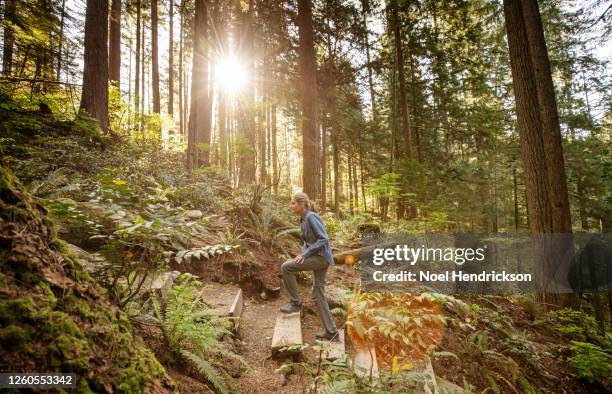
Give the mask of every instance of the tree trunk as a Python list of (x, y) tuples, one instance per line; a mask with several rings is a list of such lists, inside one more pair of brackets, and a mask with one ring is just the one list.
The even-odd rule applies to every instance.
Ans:
[(159, 114), (161, 109), (160, 100), (159, 71), (158, 46), (158, 0), (151, 0), (151, 58), (152, 56), (151, 63), (152, 68), (151, 72), (152, 90), (153, 112)]
[(355, 208), (358, 208), (359, 202), (359, 190), (358, 186), (357, 169), (357, 164), (354, 156), (353, 155), (352, 165), (353, 177), (352, 175), (353, 185), (354, 202)]
[(127, 80), (128, 84), (128, 89), (127, 112), (127, 129), (129, 134), (131, 134), (130, 131), (132, 128), (132, 121), (133, 123), (132, 114), (132, 78), (133, 56), (132, 29), (130, 25), (128, 28), (129, 33), (128, 42), (128, 51), (129, 55), (128, 72), (128, 76)]
[(577, 191), (579, 206), (579, 212), (581, 227), (583, 230), (588, 231), (589, 227), (588, 222), (588, 217), (586, 207), (586, 202), (588, 199), (582, 178), (579, 175), (576, 181), (577, 185)]
[(417, 83), (418, 83), (416, 74), (415, 69), (413, 51), (414, 49), (412, 45), (413, 41), (412, 38), (409, 43), (410, 47), (409, 60), (411, 81), (410, 82), (411, 86), (412, 100), (412, 106), (413, 120), (411, 133), (414, 138), (414, 144), (413, 151), (416, 151), (416, 158), (420, 163), (422, 160), (422, 150), (420, 137), (419, 124), (419, 120), (418, 118), (420, 111), (417, 110)]
[(369, 90), (370, 94), (372, 117), (373, 122), (377, 127), (378, 123), (376, 101), (373, 80), (373, 73), (372, 69), (371, 60), (369, 38), (369, 33), (367, 24), (368, 6), (368, 0), (362, 0), (362, 13), (364, 33), (364, 44), (366, 52), (367, 69)]
[(146, 24), (143, 18), (141, 16), (141, 24), (142, 22), (141, 31), (141, 75), (140, 110), (140, 120), (139, 127), (142, 133), (143, 140), (145, 136), (144, 123), (145, 104), (146, 98), (145, 94), (146, 92), (146, 80), (145, 67), (146, 63), (145, 59), (146, 49), (145, 45), (146, 41)]
[(349, 205), (349, 211), (352, 216), (354, 212), (354, 204), (353, 183), (352, 162), (352, 158), (350, 150), (347, 150), (347, 161), (348, 183)]
[(317, 91), (316, 68), (316, 61), (314, 45), (314, 35), (312, 21), (312, 0), (298, 0), (298, 14), (297, 21), (299, 33), (299, 59), (301, 86), (301, 100), (302, 118), (301, 123), (303, 151), (303, 165), (302, 170), (303, 190), (312, 200), (318, 200), (320, 184), (319, 176), (320, 171), (319, 142), (319, 135), (316, 124), (317, 105), (316, 101)]
[(321, 203), (320, 212), (325, 213), (327, 209), (327, 181), (328, 171), (327, 158), (328, 144), (327, 131), (328, 125), (327, 116), (325, 112), (323, 112), (321, 117), (322, 121), (321, 130), (321, 172)]
[(184, 25), (183, 21), (184, 7), (184, 2), (182, 0), (180, 10), (180, 26), (179, 49), (179, 85), (178, 89), (179, 107), (179, 128), (181, 136), (184, 142), (185, 136), (184, 108), (183, 92), (184, 88), (184, 66), (183, 62), (184, 42)]
[[(6, 25), (5, 23), (3, 35), (3, 72), (4, 76), (10, 76), (12, 72), (13, 54), (15, 37), (14, 36), (13, 26)], [(15, 15), (16, 9), (15, 0), (5, 0), (4, 9), (4, 18), (6, 22), (15, 23)]]
[(552, 210), (552, 229), (554, 233), (572, 233), (572, 228), (568, 193), (559, 120), (550, 64), (537, 0), (521, 0), (524, 21), (534, 73), (541, 118), (541, 131), (546, 157), (546, 166), (549, 183), (550, 198)]
[[(255, 182), (257, 170), (256, 165), (256, 136), (255, 132), (256, 128), (255, 119), (255, 82), (249, 79), (248, 86), (244, 88), (245, 94), (240, 97), (239, 120), (239, 134), (236, 145), (239, 174), (239, 185), (249, 184)], [(242, 28), (240, 32), (241, 40), (237, 49), (245, 52), (245, 59), (252, 59), (255, 45), (253, 33), (253, 28), (254, 0), (249, 0), (247, 12), (242, 12), (241, 16)], [(255, 67), (254, 61), (250, 60), (249, 66), (252, 73), (254, 73)]]
[(514, 213), (514, 218), (515, 230), (518, 231), (520, 224), (520, 219), (518, 201), (517, 179), (516, 172), (516, 168), (512, 168), (513, 180), (513, 191)]
[(504, 9), (515, 97), (516, 101), (517, 125), (520, 138), (526, 185), (530, 228), (534, 233), (552, 233), (552, 217), (546, 169), (545, 151), (540, 129), (541, 123), (536, 85), (529, 50), (525, 25), (521, 11), (520, 0), (504, 0)]
[(60, 24), (59, 39), (57, 56), (57, 60), (56, 81), (60, 81), (61, 76), (62, 62), (63, 51), (64, 33), (65, 24), (66, 8), (66, 0), (62, 0), (61, 12), (60, 19)]
[(332, 149), (332, 153), (334, 176), (334, 212), (336, 217), (340, 217), (340, 206), (342, 198), (341, 184), (340, 163), (340, 154), (339, 143), (336, 129), (333, 126), (331, 129)]
[(409, 120), (406, 93), (406, 86), (404, 70), (404, 65), (403, 52), (401, 38), (400, 24), (398, 12), (398, 7), (397, 0), (392, 0), (392, 20), (394, 32), (396, 58), (399, 81), (400, 104), (402, 115), (402, 121), (406, 156), (409, 160), (414, 158), (413, 141), (412, 133)]
[(207, 147), (210, 143), (210, 123), (208, 119), (209, 100), (208, 93), (208, 56), (207, 33), (207, 11), (206, 0), (195, 0), (195, 10), (193, 40), (193, 58), (191, 90), (191, 104), (189, 120), (188, 151), (187, 159), (188, 168), (191, 169), (209, 165), (209, 152)]
[(173, 21), (174, 17), (174, 0), (170, 0), (169, 9), (169, 34), (168, 57), (168, 115), (173, 118), (174, 110), (174, 36), (173, 38), (174, 30), (174, 25)]
[(116, 82), (118, 85), (120, 81), (121, 57), (121, 0), (112, 0), (111, 8), (110, 21), (109, 60), (109, 81)]
[[(550, 178), (549, 166), (563, 165), (558, 156), (562, 155), (559, 136), (558, 144), (551, 148), (551, 141), (554, 137), (544, 135), (550, 131), (543, 131), (543, 126), (551, 128), (551, 97), (544, 97), (550, 93), (543, 85), (542, 59), (534, 59), (534, 51), (545, 51), (545, 46), (534, 43), (533, 26), (526, 25), (535, 23), (529, 9), (527, 20), (523, 11), (524, 7), (531, 9), (533, 5), (520, 0), (504, 0), (504, 9), (516, 101), (518, 128), (521, 144), (525, 174), (529, 223), (532, 233), (551, 233), (561, 230), (565, 233), (571, 232), (571, 221), (568, 228), (568, 212), (564, 213), (553, 206), (559, 197), (550, 195), (559, 190), (552, 190), (553, 182)], [(559, 295), (553, 276), (558, 270), (570, 269), (567, 248), (571, 246), (571, 240), (564, 239), (551, 245), (549, 241), (544, 244), (536, 237), (536, 251), (539, 255), (542, 278), (545, 282), (540, 282), (541, 293), (537, 296), (543, 303), (570, 306), (576, 304), (577, 298), (574, 294)]]
[(218, 100), (217, 123), (219, 142), (219, 149), (218, 162), (222, 169), (227, 169), (227, 155), (226, 124), (226, 120), (227, 116), (226, 111), (226, 103), (227, 99), (223, 91), (218, 91)]
[(273, 178), (273, 190), (274, 194), (278, 194), (278, 185), (280, 177), (279, 176), (278, 158), (277, 135), (277, 106), (274, 102), (271, 107), (271, 136), (272, 140), (271, 142), (272, 146), (271, 146)]
[(135, 60), (135, 81), (134, 94), (135, 122), (135, 126), (140, 130), (140, 118), (141, 116), (139, 107), (140, 105), (140, 84), (141, 72), (140, 68), (141, 58), (141, 0), (136, 0), (136, 37)]
[(105, 133), (108, 129), (108, 6), (108, 0), (87, 0), (86, 18), (85, 22), (84, 51), (83, 64), (84, 62), (82, 93), (80, 107), (80, 111), (86, 113), (96, 120), (100, 128)]
[(260, 77), (261, 82), (259, 86), (261, 98), (257, 112), (258, 121), (257, 122), (258, 126), (257, 128), (258, 134), (257, 136), (258, 140), (259, 162), (259, 183), (266, 184), (267, 173), (266, 160), (266, 138), (267, 130), (266, 107), (267, 95), (265, 83), (265, 62), (260, 68), (261, 72)]

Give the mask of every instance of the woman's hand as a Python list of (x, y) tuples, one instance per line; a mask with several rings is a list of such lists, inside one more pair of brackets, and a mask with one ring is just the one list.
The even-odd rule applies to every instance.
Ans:
[(294, 260), (297, 264), (299, 264), (303, 262), (304, 261), (304, 257), (300, 254), (301, 255), (296, 256)]

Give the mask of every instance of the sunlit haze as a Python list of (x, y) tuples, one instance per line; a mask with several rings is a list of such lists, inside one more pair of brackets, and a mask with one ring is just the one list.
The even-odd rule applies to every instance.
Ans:
[(226, 92), (233, 93), (240, 91), (246, 84), (249, 78), (247, 69), (243, 66), (238, 58), (233, 56), (232, 56), (219, 60), (215, 69), (215, 80), (219, 87)]

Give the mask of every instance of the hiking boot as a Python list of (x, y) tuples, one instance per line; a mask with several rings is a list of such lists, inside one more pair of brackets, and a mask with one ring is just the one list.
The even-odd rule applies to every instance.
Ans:
[(287, 314), (289, 314), (299, 312), (303, 309), (301, 304), (295, 304), (291, 302), (290, 302), (280, 307), (280, 312)]
[(323, 340), (335, 342), (339, 342), (340, 341), (339, 334), (337, 331), (333, 333), (330, 333), (326, 331), (316, 333), (315, 338), (318, 340)]

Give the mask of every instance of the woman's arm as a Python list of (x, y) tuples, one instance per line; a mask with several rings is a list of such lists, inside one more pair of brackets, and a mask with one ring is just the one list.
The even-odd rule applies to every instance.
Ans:
[(321, 249), (324, 245), (329, 243), (329, 238), (327, 233), (323, 222), (320, 217), (314, 214), (310, 214), (307, 218), (310, 227), (315, 235), (317, 239), (315, 242), (310, 245), (303, 251), (302, 255), (305, 259)]

